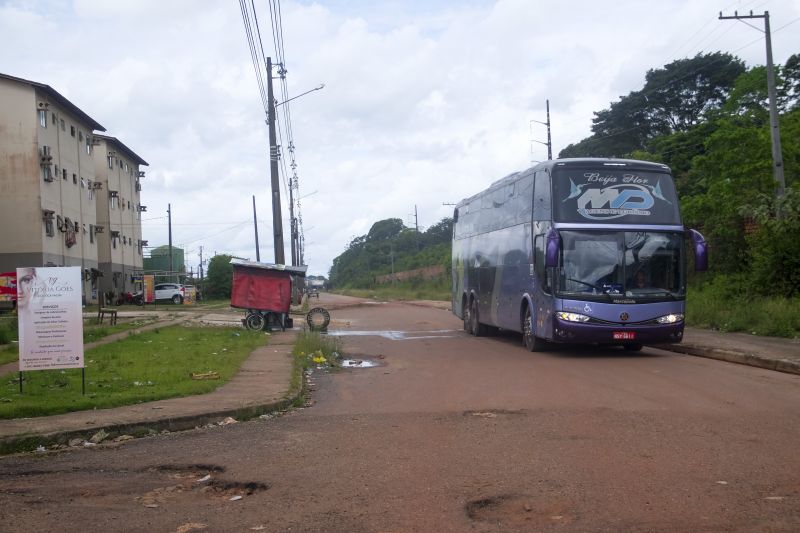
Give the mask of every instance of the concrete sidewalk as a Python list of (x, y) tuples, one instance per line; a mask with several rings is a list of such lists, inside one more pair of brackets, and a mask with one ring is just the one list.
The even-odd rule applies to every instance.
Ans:
[(291, 352), (297, 332), (272, 332), (269, 344), (253, 351), (232, 380), (211, 393), (107, 409), (76, 412), (45, 417), (5, 420), (0, 420), (0, 453), (21, 449), (34, 449), (40, 445), (47, 447), (80, 439), (81, 445), (101, 430), (109, 434), (108, 441), (123, 434), (139, 436), (155, 432), (184, 430), (221, 421), (227, 418), (246, 419), (287, 408), (302, 394), (302, 389), (291, 392), (292, 362)]
[(683, 342), (679, 344), (667, 345), (653, 345), (653, 347), (664, 350), (715, 359), (789, 373), (800, 374), (800, 339), (787, 339), (771, 337), (762, 337), (740, 333), (726, 333), (696, 328), (686, 327), (684, 334)]

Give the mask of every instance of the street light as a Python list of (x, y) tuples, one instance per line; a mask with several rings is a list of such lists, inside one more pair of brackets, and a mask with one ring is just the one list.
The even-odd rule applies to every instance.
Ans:
[(325, 84), (324, 83), (310, 90), (293, 97), (286, 100), (282, 102), (278, 103), (275, 104), (275, 107), (282, 105), (290, 101), (301, 97), (312, 92), (320, 90), (324, 88)]

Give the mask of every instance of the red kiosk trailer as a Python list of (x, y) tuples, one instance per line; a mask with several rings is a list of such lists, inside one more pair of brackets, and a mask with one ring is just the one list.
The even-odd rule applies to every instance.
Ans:
[(17, 278), (16, 271), (0, 273), (0, 310), (10, 310), (16, 308), (17, 294)]
[(232, 258), (230, 262), (233, 267), (233, 276), (231, 296), (231, 307), (246, 309), (247, 313), (243, 322), (248, 329), (256, 330), (267, 329), (271, 326), (279, 326), (283, 331), (287, 327), (292, 327), (291, 320), (288, 316), (293, 296), (302, 285), (297, 278), (305, 278), (307, 266), (291, 266), (263, 263)]

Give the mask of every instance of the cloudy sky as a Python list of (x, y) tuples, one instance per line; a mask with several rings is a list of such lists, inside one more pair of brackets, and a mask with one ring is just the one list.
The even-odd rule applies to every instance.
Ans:
[[(765, 64), (764, 35), (741, 22), (717, 20), (718, 12), (770, 12), (775, 62), (781, 63), (800, 50), (800, 2), (793, 0), (538, 1), (534, 0), (285, 0), (281, 2), (287, 90), (291, 97), (324, 83), (326, 87), (289, 103), (309, 273), (327, 275), (332, 261), (355, 236), (364, 235), (377, 220), (394, 217), (413, 227), (415, 206), (423, 229), (452, 213), (451, 204), (488, 186), (493, 181), (545, 157), (546, 128), (532, 121), (546, 121), (545, 100), (550, 99), (553, 153), (589, 135), (593, 112), (642, 85), (646, 71), (680, 58), (718, 51), (734, 53), (750, 65)], [(144, 237), (153, 246), (167, 244), (167, 203), (173, 206), (173, 243), (185, 247), (188, 267), (197, 270), (201, 245), (206, 259), (216, 252), (256, 259), (251, 198), (256, 195), (262, 261), (274, 261), (267, 128), (238, 0), (80, 0), (56, 2), (0, 0), (0, 72), (51, 85), (150, 163), (141, 195), (148, 208), (143, 225)], [(254, 0), (266, 53), (274, 58), (268, 0)], [(290, 259), (287, 191), (282, 184), (286, 258)]]

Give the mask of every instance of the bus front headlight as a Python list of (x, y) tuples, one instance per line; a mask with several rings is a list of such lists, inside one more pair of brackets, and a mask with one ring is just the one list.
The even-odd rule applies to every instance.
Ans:
[(570, 322), (586, 322), (590, 319), (588, 316), (581, 314), (569, 312), (557, 312), (556, 317), (562, 320)]
[(671, 314), (660, 317), (655, 320), (660, 324), (674, 324), (683, 321), (685, 315), (677, 313), (679, 314)]

